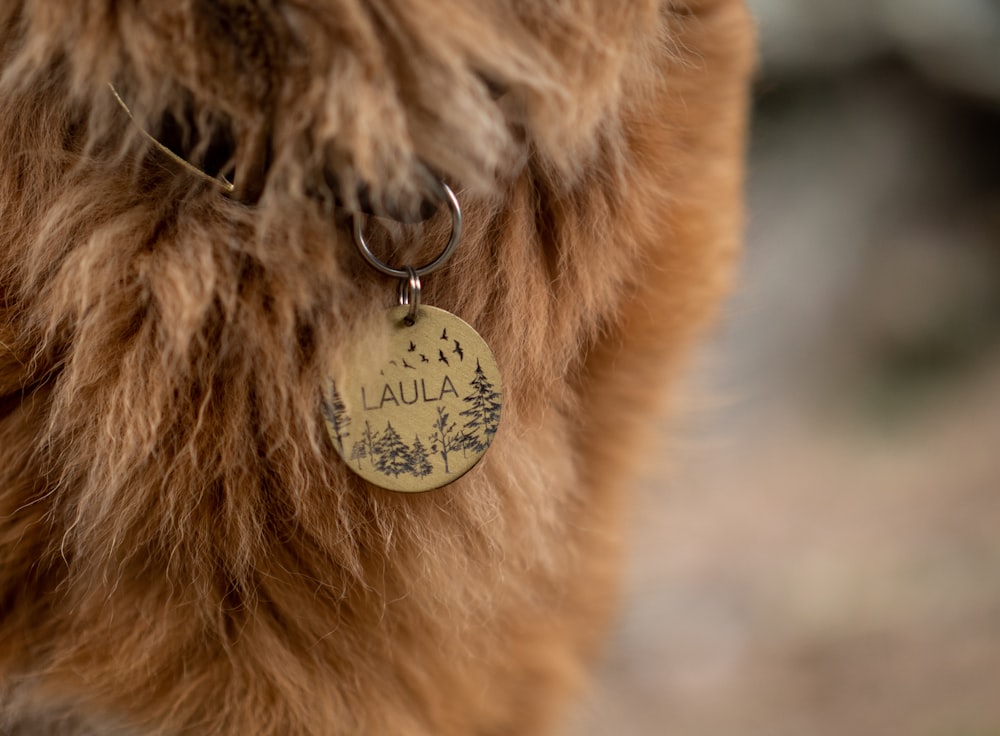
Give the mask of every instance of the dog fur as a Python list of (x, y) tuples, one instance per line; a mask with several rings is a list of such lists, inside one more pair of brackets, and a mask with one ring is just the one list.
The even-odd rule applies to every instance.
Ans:
[[(752, 34), (744, 5), (736, 0), (488, 0), (5, 0), (0, 11), (0, 731), (10, 734), (531, 735), (551, 729), (599, 641), (613, 602), (626, 492), (671, 378), (728, 284), (740, 226), (741, 164)], [(449, 267), (425, 280), (424, 299), (471, 322), (493, 348), (505, 380), (504, 418), (492, 448), (475, 471), (438, 492), (408, 496), (375, 489), (348, 472), (324, 434), (320, 389), (366, 317), (391, 304), (395, 285), (360, 262), (343, 214), (364, 199), (380, 211), (413, 214), (425, 198), (430, 171), (457, 187), (466, 218), (465, 236)], [(227, 197), (157, 152), (138, 129), (161, 130), (166, 118), (182, 121), (186, 156), (204, 162), (219, 135), (230, 138), (237, 177), (268, 151), (267, 167), (249, 204)], [(388, 260), (417, 263), (434, 256), (447, 234), (446, 217), (371, 237)], [(111, 80), (130, 102), (139, 125), (132, 125), (107, 89)]]

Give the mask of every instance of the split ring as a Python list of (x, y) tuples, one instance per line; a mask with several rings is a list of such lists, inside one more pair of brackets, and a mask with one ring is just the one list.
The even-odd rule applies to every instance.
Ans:
[(457, 246), (462, 232), (462, 216), (460, 207), (454, 192), (443, 182), (439, 182), (441, 189), (441, 193), (451, 212), (452, 228), (450, 239), (442, 252), (432, 261), (420, 267), (411, 269), (401, 269), (395, 268), (383, 262), (372, 252), (363, 235), (361, 218), (359, 213), (352, 213), (353, 229), (355, 243), (366, 262), (383, 274), (400, 279), (411, 280), (411, 270), (418, 279), (435, 271), (445, 264)]
[(420, 279), (415, 269), (409, 265), (404, 269), (408, 276), (399, 282), (399, 304), (402, 306), (409, 306), (409, 310), (404, 320), (406, 324), (411, 325), (415, 323), (417, 312), (420, 306), (421, 286)]

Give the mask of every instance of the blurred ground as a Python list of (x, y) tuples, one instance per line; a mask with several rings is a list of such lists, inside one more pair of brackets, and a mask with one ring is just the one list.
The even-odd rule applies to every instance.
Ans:
[(960, 96), (897, 59), (761, 83), (751, 152), (749, 240), (740, 290), (729, 304), (719, 334), (694, 367), (683, 391), (685, 420), (670, 429), (662, 467), (652, 472), (637, 508), (626, 600), (596, 688), (581, 708), (572, 736), (826, 736), (1000, 736), (1000, 115), (987, 100)]

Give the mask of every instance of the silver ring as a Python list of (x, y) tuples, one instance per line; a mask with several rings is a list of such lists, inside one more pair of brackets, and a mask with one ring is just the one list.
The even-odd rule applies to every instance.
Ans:
[[(445, 264), (453, 253), (458, 244), (462, 229), (462, 216), (460, 207), (454, 192), (443, 182), (439, 182), (443, 196), (449, 208), (452, 218), (452, 232), (448, 243), (442, 252), (431, 262), (418, 268), (413, 269), (417, 277), (425, 276), (435, 271)], [(359, 213), (352, 213), (354, 240), (362, 256), (374, 268), (386, 275), (401, 279), (409, 280), (410, 274), (407, 270), (394, 268), (385, 263), (373, 254), (363, 236), (361, 218)]]
[(399, 282), (399, 304), (402, 306), (409, 306), (409, 310), (404, 320), (409, 326), (415, 323), (418, 309), (420, 305), (421, 285), (420, 279), (415, 269), (409, 266), (404, 269), (408, 276)]

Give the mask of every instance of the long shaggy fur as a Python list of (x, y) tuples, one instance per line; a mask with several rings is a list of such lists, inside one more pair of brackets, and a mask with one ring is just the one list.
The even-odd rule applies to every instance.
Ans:
[[(488, 0), (5, 0), (0, 11), (0, 731), (13, 734), (528, 735), (547, 731), (600, 635), (613, 596), (622, 497), (665, 384), (727, 284), (739, 226), (740, 160), (750, 48), (748, 19), (738, 0)], [(362, 198), (387, 212), (415, 213), (426, 195), (430, 171), (458, 187), (468, 227), (454, 261), (425, 283), (425, 299), (473, 323), (495, 352), (505, 380), (505, 417), (490, 453), (473, 472), (442, 490), (413, 497), (372, 488), (344, 469), (321, 426), (320, 390), (362, 320), (391, 303), (394, 285), (360, 263), (343, 215)], [(130, 102), (140, 125), (155, 132), (178, 120), (186, 155), (203, 162), (214, 139), (230, 139), (237, 176), (266, 148), (268, 165), (253, 203), (234, 201), (156, 152), (118, 106), (106, 85), (111, 80)], [(442, 218), (375, 239), (387, 259), (422, 263), (439, 249), (449, 224)]]

